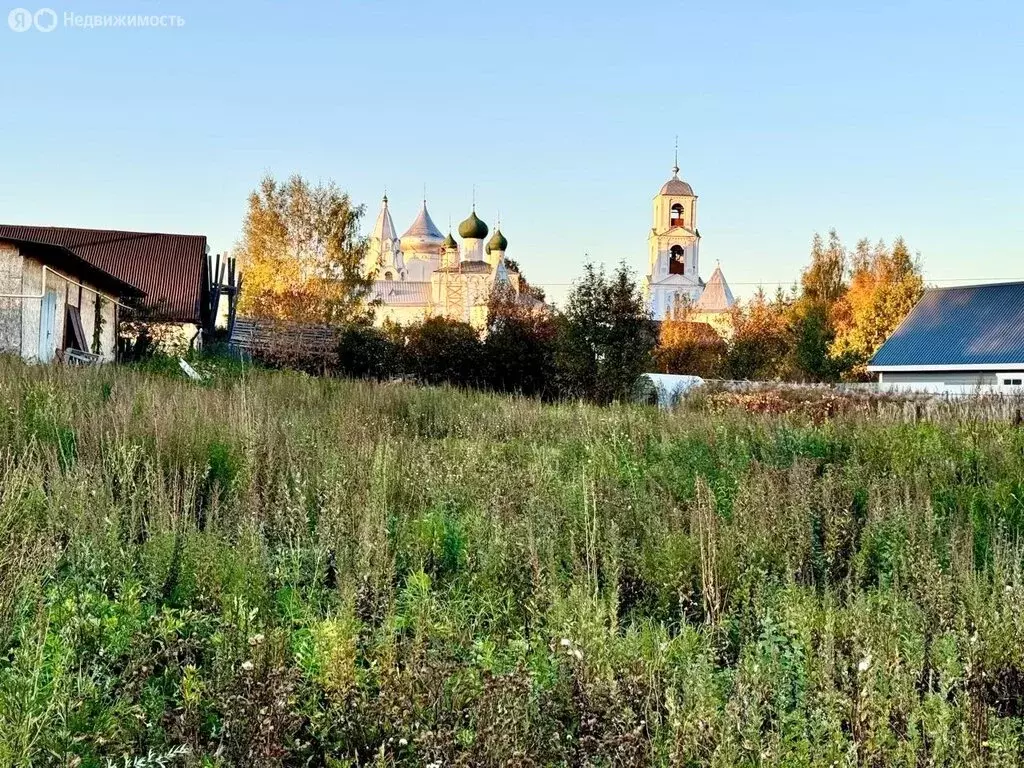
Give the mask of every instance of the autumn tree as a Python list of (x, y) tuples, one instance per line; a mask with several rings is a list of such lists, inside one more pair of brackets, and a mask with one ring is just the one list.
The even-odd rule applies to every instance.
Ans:
[(813, 238), (809, 265), (803, 272), (801, 278), (802, 297), (830, 305), (838, 300), (846, 290), (845, 282), (847, 265), (847, 252), (834, 228), (829, 233), (827, 245), (817, 232)]
[(734, 378), (830, 381), (864, 375), (865, 364), (919, 300), (924, 288), (918, 259), (912, 256), (903, 239), (898, 239), (890, 249), (881, 241), (873, 247), (867, 240), (860, 240), (852, 252), (848, 252), (834, 229), (826, 239), (814, 234), (808, 267), (803, 270), (798, 288), (788, 295), (781, 289), (771, 301), (759, 290), (750, 303), (733, 311), (735, 334), (730, 345), (727, 365)]
[(846, 357), (834, 357), (832, 352), (842, 301), (848, 289), (846, 278), (849, 258), (846, 249), (836, 231), (831, 229), (826, 240), (817, 233), (813, 236), (809, 263), (802, 273), (799, 288), (783, 306), (776, 301), (776, 307), (784, 317), (786, 351), (777, 374), (787, 379), (806, 381), (830, 381), (838, 378), (846, 362)]
[(308, 323), (337, 324), (367, 321), (372, 315), (367, 301), (373, 278), (364, 275), (361, 269), (368, 242), (359, 234), (359, 224), (365, 208), (356, 204), (333, 182), (313, 184), (296, 174), (282, 184), (268, 174), (249, 197), (242, 239), (236, 250), (240, 266), (245, 271), (245, 289), (240, 298), (239, 312), (247, 316)]
[(852, 262), (850, 284), (837, 309), (837, 334), (830, 351), (833, 357), (848, 357), (853, 377), (863, 375), (865, 365), (907, 315), (923, 293), (924, 287), (919, 258), (912, 256), (903, 238), (897, 238), (890, 250), (881, 240), (872, 249), (865, 239), (858, 243)]
[(774, 380), (785, 377), (787, 358), (792, 347), (787, 318), (792, 300), (780, 289), (771, 301), (760, 287), (748, 304), (736, 306), (733, 311), (734, 333), (729, 350), (727, 367), (732, 378), (747, 380)]
[(693, 322), (689, 309), (679, 308), (661, 322), (658, 343), (654, 355), (657, 370), (662, 373), (695, 375), (707, 378), (720, 377), (725, 367), (729, 346), (712, 326), (704, 322)]

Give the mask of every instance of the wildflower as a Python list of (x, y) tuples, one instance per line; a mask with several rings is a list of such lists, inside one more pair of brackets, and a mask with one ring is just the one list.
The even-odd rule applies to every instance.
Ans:
[(867, 671), (870, 667), (872, 662), (872, 657), (870, 653), (869, 653), (859, 662), (858, 667), (858, 671), (862, 673)]
[(254, 668), (254, 664), (251, 660), (247, 660), (242, 663), (241, 667), (243, 671), (248, 672)]
[(403, 737), (399, 739), (399, 746), (405, 746), (408, 744), (408, 740)]
[(582, 660), (584, 655), (581, 650), (577, 648), (572, 650), (572, 655), (578, 660)]
[(571, 646), (571, 640), (567, 638), (562, 638), (560, 642), (560, 646), (567, 648)]
[(264, 635), (261, 633), (259, 633), (250, 638), (249, 641), (250, 646), (260, 645), (264, 640)]

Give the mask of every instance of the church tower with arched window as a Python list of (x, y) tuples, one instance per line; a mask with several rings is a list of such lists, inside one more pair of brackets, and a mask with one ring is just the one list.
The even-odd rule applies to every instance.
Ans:
[(677, 161), (672, 170), (672, 177), (663, 185), (653, 201), (653, 220), (648, 239), (649, 247), (649, 261), (645, 285), (650, 306), (655, 319), (662, 319), (672, 315), (674, 309), (692, 305), (700, 298), (704, 285), (699, 276), (699, 254), (700, 236), (697, 226), (697, 197), (688, 183), (679, 178), (679, 169)]

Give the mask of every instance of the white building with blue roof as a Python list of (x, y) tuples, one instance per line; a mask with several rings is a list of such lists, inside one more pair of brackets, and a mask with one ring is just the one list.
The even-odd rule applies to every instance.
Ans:
[(929, 289), (870, 361), (867, 370), (877, 376), (882, 388), (886, 390), (951, 394), (969, 394), (979, 392), (1024, 392), (1024, 282), (1013, 282)]

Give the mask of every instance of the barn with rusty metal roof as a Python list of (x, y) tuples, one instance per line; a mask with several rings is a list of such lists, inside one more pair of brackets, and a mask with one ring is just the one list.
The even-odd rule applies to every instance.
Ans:
[(1024, 281), (929, 289), (870, 361), (868, 372), (879, 374), (879, 382), (887, 389), (963, 394), (977, 391), (1024, 392)]
[(42, 226), (0, 225), (0, 238), (14, 238), (63, 247), (87, 262), (145, 293), (145, 306), (151, 311), (151, 319), (171, 323), (194, 324), (198, 329), (211, 327), (211, 290), (207, 238), (201, 235), (173, 234)]

